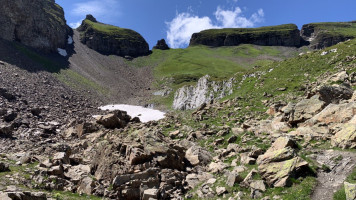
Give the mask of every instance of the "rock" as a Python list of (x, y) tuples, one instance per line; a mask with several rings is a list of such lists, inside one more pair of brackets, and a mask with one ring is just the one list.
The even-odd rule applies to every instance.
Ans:
[(79, 186), (77, 190), (77, 192), (82, 193), (84, 193), (90, 195), (93, 193), (93, 190), (95, 186), (95, 184), (94, 180), (90, 177), (86, 177), (84, 178), (80, 181)]
[[(16, 98), (15, 95), (14, 95), (9, 92), (8, 91), (8, 90), (4, 88), (0, 88), (0, 96), (3, 97), (9, 101), (13, 101), (17, 99)], [(1, 32), (1, 28), (0, 30)]]
[(294, 112), (291, 119), (289, 119), (289, 122), (292, 124), (297, 124), (305, 121), (311, 118), (316, 114), (323, 110), (326, 105), (326, 103), (325, 102), (318, 99), (318, 96), (314, 96), (310, 99), (305, 99), (296, 104), (294, 108)]
[(253, 177), (257, 175), (258, 173), (259, 172), (254, 169), (252, 169), (248, 174), (243, 181), (242, 180), (241, 186), (248, 187), (250, 187), (250, 183), (255, 179)]
[(232, 172), (228, 175), (228, 177), (226, 183), (226, 185), (231, 186), (229, 187), (233, 187), (236, 183), (239, 183), (243, 181), (243, 179), (238, 173)]
[(211, 163), (210, 163), (208, 167), (208, 171), (213, 173), (217, 173), (221, 172), (227, 167), (226, 164), (222, 163), (223, 162), (219, 162), (217, 163), (213, 162)]
[(257, 181), (252, 181), (250, 184), (250, 188), (254, 189), (255, 190), (263, 191), (264, 192), (266, 191), (266, 187), (263, 180), (255, 180)]
[(54, 166), (49, 169), (48, 172), (49, 175), (55, 175), (53, 176), (63, 177), (64, 173), (64, 169), (62, 165), (57, 165), (59, 166)]
[(54, 164), (55, 163), (70, 164), (70, 160), (69, 156), (70, 156), (68, 153), (64, 152), (58, 152), (54, 155), (53, 160)]
[(344, 182), (345, 193), (346, 195), (346, 200), (355, 200), (356, 198), (356, 184), (352, 184), (347, 182)]
[(353, 37), (345, 34), (345, 35), (341, 33), (336, 33), (330, 34), (330, 30), (336, 29), (337, 30), (341, 28), (346, 29), (351, 26), (349, 23), (337, 22), (333, 23), (327, 23), (327, 25), (324, 23), (317, 23), (307, 24), (303, 25), (301, 31), (301, 35), (306, 41), (310, 41), (310, 45), (312, 48), (319, 49), (323, 49), (337, 44), (340, 42), (345, 41)]
[(292, 158), (296, 156), (296, 154), (295, 150), (290, 147), (285, 147), (287, 148), (284, 148), (272, 151), (268, 151), (264, 154), (258, 157), (257, 162), (257, 164), (262, 164), (274, 162), (279, 162), (287, 160)]
[(1, 192), (0, 193), (0, 199), (3, 200), (12, 200), (7, 193)]
[(0, 162), (0, 172), (5, 172), (10, 171), (8, 164), (7, 164)]
[(41, 0), (36, 1), (28, 0), (4, 0), (0, 9), (0, 24), (4, 24), (0, 28), (0, 37), (5, 40), (22, 42), (20, 43), (34, 48), (46, 51), (57, 51), (57, 48), (65, 48), (67, 43), (67, 39), (71, 29), (66, 24), (63, 10), (55, 1)]
[(349, 148), (351, 149), (356, 148), (356, 124), (344, 124), (341, 130), (338, 132), (331, 138), (331, 142), (332, 146), (337, 147), (343, 148), (344, 149)]
[(94, 123), (90, 122), (85, 122), (83, 123), (78, 125), (76, 128), (79, 139), (80, 138), (86, 134), (93, 133), (99, 130), (99, 128), (95, 122)]
[(236, 46), (242, 44), (252, 44), (264, 46), (294, 46), (299, 47), (301, 44), (300, 32), (297, 26), (293, 24), (284, 25), (269, 27), (242, 29), (241, 28), (229, 29), (213, 30), (207, 30), (196, 33), (193, 34), (190, 41), (190, 46), (199, 45), (206, 45), (215, 47), (224, 46)]
[(199, 79), (196, 86), (184, 86), (176, 91), (174, 97), (173, 108), (179, 110), (187, 110), (197, 108), (204, 103), (209, 103), (211, 100), (220, 99), (228, 95), (232, 94), (232, 89), (234, 81), (234, 78), (220, 82), (212, 81), (210, 75), (205, 75)]
[(178, 130), (174, 131), (170, 133), (169, 132), (169, 137), (173, 139), (177, 138), (180, 133), (180, 132), (181, 131)]
[(250, 197), (253, 199), (258, 199), (262, 198), (263, 195), (260, 190), (256, 190), (252, 188), (251, 187), (251, 192)]
[(207, 151), (203, 149), (200, 147), (196, 146), (192, 146), (187, 150), (185, 154), (185, 158), (194, 166), (201, 165), (205, 165), (209, 163), (212, 159), (212, 158), (211, 154)]
[(244, 164), (252, 165), (256, 163), (256, 159), (248, 156), (248, 153), (244, 153), (242, 154), (241, 155), (241, 163)]
[(153, 47), (153, 49), (167, 50), (170, 49), (166, 43), (167, 42), (163, 39), (159, 40), (158, 39), (156, 46)]
[(227, 193), (227, 191), (225, 187), (217, 187), (216, 190), (217, 195), (220, 196), (224, 194), (225, 193)]
[(351, 120), (354, 115), (355, 115), (354, 110), (356, 110), (356, 102), (349, 102), (351, 103), (334, 104), (330, 104), (326, 107), (319, 113), (310, 119), (305, 122), (306, 125), (312, 126), (319, 123), (323, 123), (327, 125), (334, 123), (345, 123)]
[(12, 137), (13, 131), (13, 127), (10, 125), (5, 124), (0, 122), (0, 138), (3, 137)]
[(281, 162), (271, 163), (259, 165), (258, 170), (264, 180), (266, 180), (267, 184), (271, 186), (278, 187), (284, 187), (290, 185), (290, 178), (294, 178), (299, 176), (302, 173), (304, 173), (309, 170), (309, 168), (308, 163), (299, 157), (295, 157), (295, 158)]
[(145, 200), (158, 199), (158, 190), (156, 189), (148, 189), (144, 191), (142, 200)]
[(271, 146), (267, 151), (266, 153), (271, 152), (278, 150), (280, 150), (284, 148), (290, 147), (291, 148), (296, 148), (298, 147), (295, 141), (294, 141), (288, 137), (279, 137)]
[(339, 100), (348, 100), (352, 98), (354, 90), (353, 92), (352, 88), (351, 88), (344, 85), (339, 85), (333, 84), (335, 85), (327, 86), (328, 85), (320, 86), (321, 87), (317, 88), (317, 92), (320, 96), (320, 99), (325, 102), (329, 104), (332, 103), (337, 104), (341, 101)]
[(111, 129), (118, 128), (122, 128), (126, 126), (127, 122), (131, 121), (129, 116), (127, 116), (126, 112), (122, 111), (117, 111), (117, 112), (103, 116), (101, 116), (97, 117), (97, 123), (102, 125), (106, 128)]
[[(81, 26), (76, 29), (80, 32), (80, 41), (84, 44), (93, 49), (103, 54), (108, 55), (128, 56), (135, 57), (141, 56), (149, 54), (149, 48), (148, 44), (142, 36), (138, 33), (132, 30), (128, 29), (120, 28), (115, 26), (103, 24), (98, 22), (93, 16), (89, 15), (83, 20)], [(100, 28), (96, 27), (100, 26)]]

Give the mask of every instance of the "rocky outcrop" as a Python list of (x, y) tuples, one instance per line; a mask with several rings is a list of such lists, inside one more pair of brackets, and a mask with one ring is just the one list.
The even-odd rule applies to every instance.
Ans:
[(147, 43), (143, 37), (138, 33), (132, 30), (118, 27), (101, 23), (96, 20), (92, 15), (87, 15), (86, 19), (82, 22), (81, 26), (77, 29), (80, 33), (80, 39), (82, 43), (86, 45), (90, 48), (95, 50), (103, 54), (108, 55), (130, 56), (133, 57), (141, 56), (149, 54), (149, 47)]
[(299, 47), (301, 44), (300, 32), (297, 26), (293, 24), (288, 24), (284, 25), (274, 26), (268, 27), (254, 28), (218, 29), (206, 30), (198, 33), (194, 33), (190, 41), (190, 46), (197, 45), (204, 45), (216, 47), (223, 46), (236, 46), (242, 44), (252, 44), (266, 46), (286, 46)]
[(210, 102), (211, 100), (220, 99), (228, 95), (232, 94), (233, 88), (234, 79), (232, 78), (228, 80), (219, 82), (215, 81), (212, 81), (210, 75), (206, 75), (200, 78), (196, 86), (185, 86), (177, 90), (174, 97), (173, 108), (179, 110), (185, 110), (192, 109), (196, 108), (200, 106), (204, 103)]
[(17, 41), (28, 46), (46, 51), (55, 51), (59, 48), (64, 48), (67, 43), (68, 36), (70, 29), (66, 24), (63, 9), (53, 0), (38, 0), (34, 1), (30, 0), (4, 0), (1, 2), (0, 13), (0, 38), (11, 41)]
[(165, 40), (163, 39), (159, 40), (158, 39), (156, 46), (153, 47), (153, 49), (167, 50), (170, 49), (168, 45), (167, 45)]
[(352, 33), (351, 27), (352, 29), (355, 23), (356, 22), (335, 22), (333, 23), (315, 23), (307, 24), (303, 25), (302, 29), (301, 30), (301, 35), (305, 40), (310, 42), (310, 46), (313, 48), (320, 49), (335, 45), (341, 42), (345, 41), (356, 37), (352, 34), (347, 34), (346, 31), (341, 31), (349, 28)]

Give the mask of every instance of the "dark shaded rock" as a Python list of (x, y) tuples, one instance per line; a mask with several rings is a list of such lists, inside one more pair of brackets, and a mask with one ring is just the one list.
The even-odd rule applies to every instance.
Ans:
[(67, 39), (71, 29), (66, 24), (63, 9), (53, 0), (39, 0), (35, 1), (31, 0), (4, 0), (1, 2), (0, 13), (0, 24), (3, 24), (0, 28), (0, 37), (6, 40), (20, 42), (25, 45), (35, 48), (47, 51), (55, 51), (59, 48), (64, 48), (67, 43)]
[(0, 88), (0, 96), (3, 97), (9, 101), (17, 100), (16, 99), (16, 97), (12, 94), (7, 91), (8, 90), (4, 88)]
[(153, 47), (153, 49), (167, 50), (170, 49), (168, 45), (167, 45), (165, 40), (163, 39), (159, 40), (158, 39), (156, 46)]
[(13, 132), (13, 127), (10, 125), (4, 124), (0, 124), (0, 137), (11, 137)]
[[(307, 24), (303, 25), (301, 31), (301, 35), (303, 39), (310, 42), (310, 46), (313, 48), (320, 49), (335, 45), (341, 42), (345, 41), (349, 39), (355, 38), (355, 34), (351, 33), (354, 32), (353, 23), (355, 22), (330, 22), (328, 23), (315, 23)], [(347, 33), (346, 29), (350, 29), (350, 33)]]
[(320, 99), (328, 103), (339, 103), (341, 99), (342, 100), (347, 100), (352, 98), (353, 94), (353, 89), (350, 88), (345, 85), (334, 85), (330, 86), (323, 86), (317, 89), (317, 93), (320, 95)]
[(288, 25), (283, 25), (267, 27), (255, 28), (239, 28), (217, 29), (206, 30), (199, 33), (194, 33), (190, 41), (190, 46), (197, 45), (205, 45), (217, 47), (220, 46), (236, 46), (242, 44), (252, 44), (266, 46), (294, 46), (299, 47), (301, 44), (300, 32), (297, 26), (293, 24), (286, 24)]
[(77, 29), (80, 33), (80, 39), (82, 43), (95, 50), (103, 54), (108, 55), (128, 56), (135, 57), (141, 56), (149, 54), (149, 48), (148, 44), (142, 36), (138, 33), (132, 30), (118, 27), (101, 23), (96, 20), (92, 15), (87, 15), (87, 18), (82, 22), (81, 26)]
[(127, 123), (131, 121), (131, 117), (128, 115), (127, 116), (127, 112), (123, 111), (115, 111), (114, 113), (103, 116), (99, 116), (97, 119), (97, 123), (102, 125), (106, 128), (110, 129), (121, 128), (125, 127), (127, 124)]
[(0, 162), (0, 172), (5, 172), (10, 171), (9, 166), (7, 164)]

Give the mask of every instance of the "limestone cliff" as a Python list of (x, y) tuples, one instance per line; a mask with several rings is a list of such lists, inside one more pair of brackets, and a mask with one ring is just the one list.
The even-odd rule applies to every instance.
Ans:
[(63, 9), (52, 0), (2, 0), (0, 8), (0, 31), (0, 38), (11, 41), (18, 41), (25, 45), (38, 49), (46, 51), (54, 51), (58, 48), (65, 48), (70, 30), (65, 21)]
[(183, 110), (193, 109), (198, 107), (204, 103), (210, 102), (211, 100), (220, 99), (228, 95), (232, 94), (233, 90), (233, 85), (234, 79), (230, 79), (225, 81), (218, 82), (216, 81), (212, 81), (210, 76), (207, 75), (200, 78), (196, 86), (185, 86), (177, 90), (174, 97), (173, 107), (174, 109)]
[(293, 24), (285, 24), (287, 25), (272, 26), (268, 27), (254, 28), (236, 28), (216, 29), (206, 30), (198, 33), (194, 33), (190, 41), (190, 46), (197, 45), (206, 45), (215, 47), (224, 46), (236, 46), (242, 44), (252, 44), (266, 46), (295, 46), (297, 47), (301, 45), (300, 31), (299, 31), (297, 26)]
[(96, 20), (92, 15), (88, 15), (79, 28), (77, 29), (80, 33), (80, 38), (81, 42), (89, 47), (103, 54), (108, 55), (130, 56), (134, 57), (141, 56), (149, 54), (149, 47), (147, 43), (143, 37), (138, 33), (132, 30), (118, 27), (101, 23), (96, 21)]

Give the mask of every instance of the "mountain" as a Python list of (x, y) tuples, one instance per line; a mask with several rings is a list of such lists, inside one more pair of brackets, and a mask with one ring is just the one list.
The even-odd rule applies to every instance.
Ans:
[[(185, 49), (169, 49), (163, 40), (158, 41), (157, 47), (148, 55), (118, 55), (89, 48), (91, 37), (95, 37), (97, 48), (107, 48), (111, 42), (116, 43), (107, 30), (114, 30), (115, 36), (131, 41), (130, 37), (120, 33), (123, 29), (98, 22), (89, 14), (80, 28), (66, 33), (65, 44), (59, 55), (56, 48), (31, 45), (19, 39), (9, 38), (0, 39), (0, 200), (52, 200), (123, 199), (128, 200), (145, 199), (247, 199), (295, 199), (310, 200), (331, 199), (342, 200), (355, 199), (356, 179), (356, 116), (356, 39), (349, 39), (329, 47), (323, 48), (337, 41), (337, 37), (332, 39), (332, 43), (323, 43), (317, 40), (319, 34), (332, 33), (352, 36), (352, 23), (305, 26), (300, 35), (294, 24), (252, 29), (231, 29), (228, 34), (247, 39), (251, 44), (240, 44), (236, 46), (224, 46), (192, 45)], [(20, 20), (15, 22), (2, 17), (2, 30), (22, 30), (24, 26), (29, 29), (28, 36), (47, 40), (48, 36), (21, 21), (21, 12), (13, 12), (15, 4), (23, 9), (31, 20), (35, 16), (47, 16), (47, 8), (58, 7), (53, 1), (37, 1), (32, 4), (22, 1), (6, 2), (4, 13), (0, 15)], [(165, 119), (141, 123), (139, 117), (130, 117), (126, 111), (100, 111), (97, 107), (111, 103), (159, 106), (167, 111)], [(46, 27), (53, 31), (58, 28), (49, 21), (45, 21)], [(224, 35), (227, 30), (211, 30), (203, 33), (216, 33)], [(127, 53), (133, 49), (121, 43), (117, 48), (127, 48)], [(206, 34), (209, 42), (214, 40), (215, 34)], [(37, 13), (29, 13), (33, 5), (37, 8)], [(125, 29), (137, 39), (137, 34)], [(314, 41), (321, 45), (317, 50)], [(47, 3), (46, 9), (39, 8)]]
[(28, 46), (46, 51), (57, 51), (57, 48), (65, 48), (67, 44), (67, 40), (72, 30), (66, 25), (63, 9), (53, 0), (39, 0), (35, 1), (29, 0), (3, 0), (1, 3), (2, 5), (0, 9), (0, 38), (2, 38), (11, 41), (17, 41)]
[(142, 36), (138, 33), (132, 30), (113, 26), (105, 24), (98, 22), (92, 15), (88, 15), (81, 25), (77, 30), (80, 32), (80, 41), (84, 44), (93, 49), (103, 54), (109, 55), (112, 54), (122, 56), (129, 56), (134, 57), (141, 56), (149, 54), (149, 48), (148, 44)]

